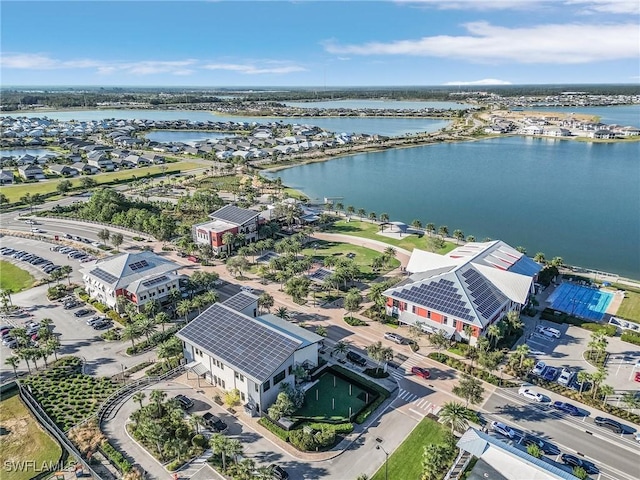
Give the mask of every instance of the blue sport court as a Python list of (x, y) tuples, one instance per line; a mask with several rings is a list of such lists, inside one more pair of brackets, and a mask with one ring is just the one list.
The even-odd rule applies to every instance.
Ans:
[(600, 291), (596, 289), (568, 283), (561, 283), (548, 298), (547, 302), (550, 303), (551, 308), (574, 316), (580, 318), (596, 321), (600, 321), (603, 317), (613, 297), (613, 294)]

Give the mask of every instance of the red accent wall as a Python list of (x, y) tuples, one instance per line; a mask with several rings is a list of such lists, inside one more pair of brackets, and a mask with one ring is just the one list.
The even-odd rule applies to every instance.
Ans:
[(390, 307), (394, 306), (393, 305), (393, 298), (389, 297), (387, 297), (386, 305)]
[(427, 310), (423, 308), (417, 307), (416, 308), (416, 312), (415, 310), (416, 315), (426, 318), (427, 316)]
[(238, 234), (239, 229), (238, 227), (234, 227), (234, 228), (221, 232), (210, 232), (211, 244), (212, 246), (217, 247), (224, 245), (223, 240), (223, 235), (228, 232), (230, 232), (234, 234)]
[(431, 320), (436, 321), (434, 322), (442, 323), (443, 321), (443, 315), (440, 314), (432, 311), (431, 314)]

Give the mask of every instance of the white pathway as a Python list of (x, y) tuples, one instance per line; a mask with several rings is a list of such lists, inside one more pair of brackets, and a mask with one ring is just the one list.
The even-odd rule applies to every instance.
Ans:
[[(425, 416), (430, 413), (436, 414), (441, 408), (428, 400), (402, 388), (399, 388), (398, 397), (394, 402), (400, 402), (404, 404), (410, 404), (409, 409), (421, 416)], [(410, 373), (412, 366), (417, 366), (422, 363), (422, 357), (416, 354), (414, 354), (403, 362), (398, 369), (389, 369), (390, 375), (399, 381), (403, 379), (408, 371)]]

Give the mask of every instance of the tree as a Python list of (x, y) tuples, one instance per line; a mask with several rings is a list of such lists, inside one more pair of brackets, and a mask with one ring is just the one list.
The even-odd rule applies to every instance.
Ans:
[(422, 229), (422, 223), (420, 220), (416, 219), (415, 219), (411, 222), (411, 226), (416, 229)]
[(269, 417), (276, 421), (277, 421), (284, 416), (287, 416), (295, 412), (296, 409), (293, 401), (290, 397), (285, 391), (281, 391), (278, 395), (275, 402), (268, 409)]
[(607, 372), (604, 368), (599, 368), (596, 372), (591, 373), (591, 380), (593, 384), (593, 389), (592, 398), (595, 399), (598, 392), (600, 386), (607, 376)]
[(64, 277), (66, 277), (68, 282), (68, 285), (70, 285), (70, 276), (72, 272), (73, 268), (69, 265), (63, 265), (59, 270), (63, 276)]
[(512, 357), (517, 359), (519, 364), (519, 368), (522, 369), (522, 365), (524, 360), (528, 355), (530, 352), (530, 347), (525, 343), (526, 344), (521, 344), (517, 346), (512, 354)]
[(17, 368), (20, 362), (20, 358), (16, 356), (12, 355), (6, 358), (4, 363), (12, 367), (14, 372), (14, 376), (17, 377)]
[(150, 397), (150, 401), (156, 405), (158, 417), (162, 416), (162, 404), (167, 396), (167, 394), (161, 390), (156, 389), (151, 391)]
[(27, 365), (29, 374), (31, 374), (30, 361), (32, 359), (32, 355), (30, 351), (30, 349), (24, 348), (18, 350), (17, 354), (20, 359), (25, 360), (25, 361)]
[(555, 267), (557, 268), (561, 268), (564, 264), (563, 258), (561, 257), (555, 257), (551, 260), (550, 264)]
[(537, 444), (533, 443), (527, 446), (527, 453), (532, 456), (538, 459), (542, 457), (544, 452), (542, 450)]
[(350, 347), (350, 342), (341, 340), (337, 342), (336, 342), (333, 348), (332, 353), (337, 355), (338, 356), (342, 355), (343, 357), (349, 351)]
[(118, 232), (111, 235), (111, 242), (112, 244), (116, 249), (118, 251), (120, 245), (122, 245), (124, 239), (123, 234), (122, 234)]
[(132, 397), (133, 401), (139, 403), (141, 410), (143, 407), (143, 401), (146, 397), (146, 394), (143, 392), (136, 392)]
[(149, 338), (151, 334), (155, 331), (155, 323), (154, 319), (145, 315), (141, 314), (137, 316), (137, 317), (135, 322), (141, 335), (145, 335), (147, 342), (149, 342)]
[(363, 208), (359, 208), (357, 211), (358, 216), (362, 219), (365, 218), (366, 212), (367, 211)]
[(107, 229), (105, 228), (97, 232), (97, 234), (98, 238), (104, 243), (106, 244), (109, 239), (111, 235), (111, 232)]
[(287, 308), (287, 307), (282, 306), (284, 307), (279, 307), (276, 311), (275, 315), (283, 320), (289, 320), (290, 318), (290, 314)]
[(430, 237), (432, 235), (436, 232), (435, 224), (433, 223), (427, 223), (425, 228)]
[(169, 315), (165, 312), (160, 312), (156, 314), (154, 319), (156, 324), (160, 324), (164, 333), (165, 330), (165, 324), (170, 322), (171, 319), (170, 319)]
[(311, 283), (310, 279), (306, 277), (301, 276), (299, 277), (294, 277), (288, 280), (285, 286), (284, 292), (292, 296), (293, 301), (299, 304), (304, 302), (304, 301), (308, 295), (310, 284)]
[(441, 422), (451, 427), (451, 431), (464, 432), (468, 427), (468, 421), (473, 420), (475, 416), (472, 411), (460, 403), (456, 402), (445, 402), (443, 405), (438, 415)]
[(260, 309), (265, 309), (268, 313), (270, 310), (274, 305), (274, 298), (272, 295), (267, 292), (264, 292), (259, 296), (258, 301), (258, 305)]
[(0, 193), (0, 207), (1, 207), (6, 204), (9, 204), (10, 202), (9, 200), (4, 193)]
[(347, 294), (344, 299), (344, 307), (350, 315), (350, 318), (353, 318), (352, 314), (359, 309), (362, 299), (359, 290), (355, 289), (351, 289)]
[(373, 221), (374, 223), (377, 219), (377, 214), (374, 212), (370, 212), (368, 216), (369, 220)]
[(240, 456), (243, 452), (243, 448), (241, 442), (237, 439), (229, 439), (227, 444), (226, 453), (232, 457), (235, 463), (237, 463), (238, 456)]
[(429, 341), (436, 349), (438, 351), (443, 350), (441, 349), (446, 348), (450, 345), (450, 341), (447, 336), (445, 331), (441, 329), (437, 332), (430, 335), (429, 337)]
[(546, 263), (545, 254), (542, 252), (537, 252), (534, 257), (533, 260), (538, 263), (544, 264)]
[(71, 190), (72, 186), (72, 182), (67, 179), (63, 179), (65, 180), (62, 180), (57, 184), (56, 189), (59, 193), (63, 194)]
[(493, 324), (488, 327), (487, 331), (487, 335), (491, 337), (494, 348), (496, 347), (497, 343), (498, 340), (502, 338), (503, 335), (500, 326), (497, 324)]
[(139, 338), (141, 335), (138, 325), (134, 322), (130, 322), (123, 329), (121, 334), (121, 338), (125, 340), (131, 340), (133, 346), (135, 349), (135, 339)]
[(636, 392), (626, 392), (622, 395), (621, 399), (624, 405), (629, 409), (634, 410), (640, 408), (640, 397), (636, 396)]
[(235, 235), (231, 232), (225, 232), (222, 236), (222, 240), (223, 244), (227, 246), (227, 254), (230, 254), (231, 251), (235, 242)]
[(323, 325), (318, 325), (315, 330), (315, 333), (320, 336), (322, 337), (326, 337), (328, 333), (327, 328)]
[(224, 393), (224, 401), (226, 405), (230, 408), (232, 408), (240, 404), (241, 401), (240, 392), (238, 389), (233, 389)]
[(424, 448), (422, 462), (423, 471), (422, 480), (436, 480), (442, 478), (442, 471), (446, 468), (450, 454), (447, 446), (440, 444), (429, 443)]
[(610, 385), (605, 384), (601, 384), (599, 388), (599, 392), (602, 397), (602, 402), (603, 408), (606, 403), (606, 401), (607, 397), (614, 394), (615, 393), (615, 389)]
[(582, 394), (584, 386), (584, 384), (590, 381), (591, 377), (591, 376), (588, 372), (584, 371), (580, 371), (577, 375), (577, 380), (580, 384), (580, 394)]
[(188, 316), (194, 309), (192, 301), (188, 299), (184, 299), (179, 301), (177, 305), (176, 312), (179, 315), (184, 316), (185, 322), (188, 322)]
[(392, 360), (394, 355), (391, 347), (386, 347), (382, 345), (381, 341), (379, 341), (366, 347), (367, 354), (375, 361), (376, 361), (378, 365), (376, 369), (377, 373), (382, 365), (382, 364)]
[(80, 184), (82, 188), (87, 189), (95, 187), (98, 183), (93, 179), (89, 177), (82, 177), (80, 181)]
[(456, 229), (453, 233), (453, 237), (456, 239), (457, 243), (458, 243), (464, 239), (464, 234), (462, 230)]
[(443, 239), (449, 235), (449, 233), (448, 226), (444, 225), (443, 225), (438, 228), (438, 233)]
[(388, 222), (389, 220), (389, 215), (386, 213), (381, 213), (379, 217), (379, 219), (381, 223), (380, 228), (381, 226), (382, 231), (384, 231), (384, 224)]
[(572, 471), (573, 476), (574, 476), (581, 480), (584, 480), (588, 478), (588, 474), (584, 468), (579, 466), (575, 466)]
[(226, 470), (226, 461), (228, 438), (224, 435), (219, 433), (215, 433), (211, 435), (209, 440), (209, 444), (215, 454), (220, 454), (222, 458), (223, 467), (223, 471)]
[(452, 392), (456, 395), (466, 400), (466, 407), (469, 403), (476, 404), (483, 400), (484, 388), (481, 381), (466, 374), (463, 374), (457, 385), (453, 387)]

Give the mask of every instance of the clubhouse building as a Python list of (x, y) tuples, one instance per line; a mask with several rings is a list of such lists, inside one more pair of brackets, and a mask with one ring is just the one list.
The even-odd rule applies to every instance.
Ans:
[(258, 230), (260, 223), (260, 212), (231, 205), (227, 205), (208, 215), (211, 221), (193, 225), (193, 239), (195, 244), (202, 245), (210, 245), (216, 255), (222, 252), (228, 252), (232, 250), (232, 246), (226, 245), (223, 240), (224, 233), (240, 234), (244, 235), (244, 243), (256, 242), (258, 235)]

